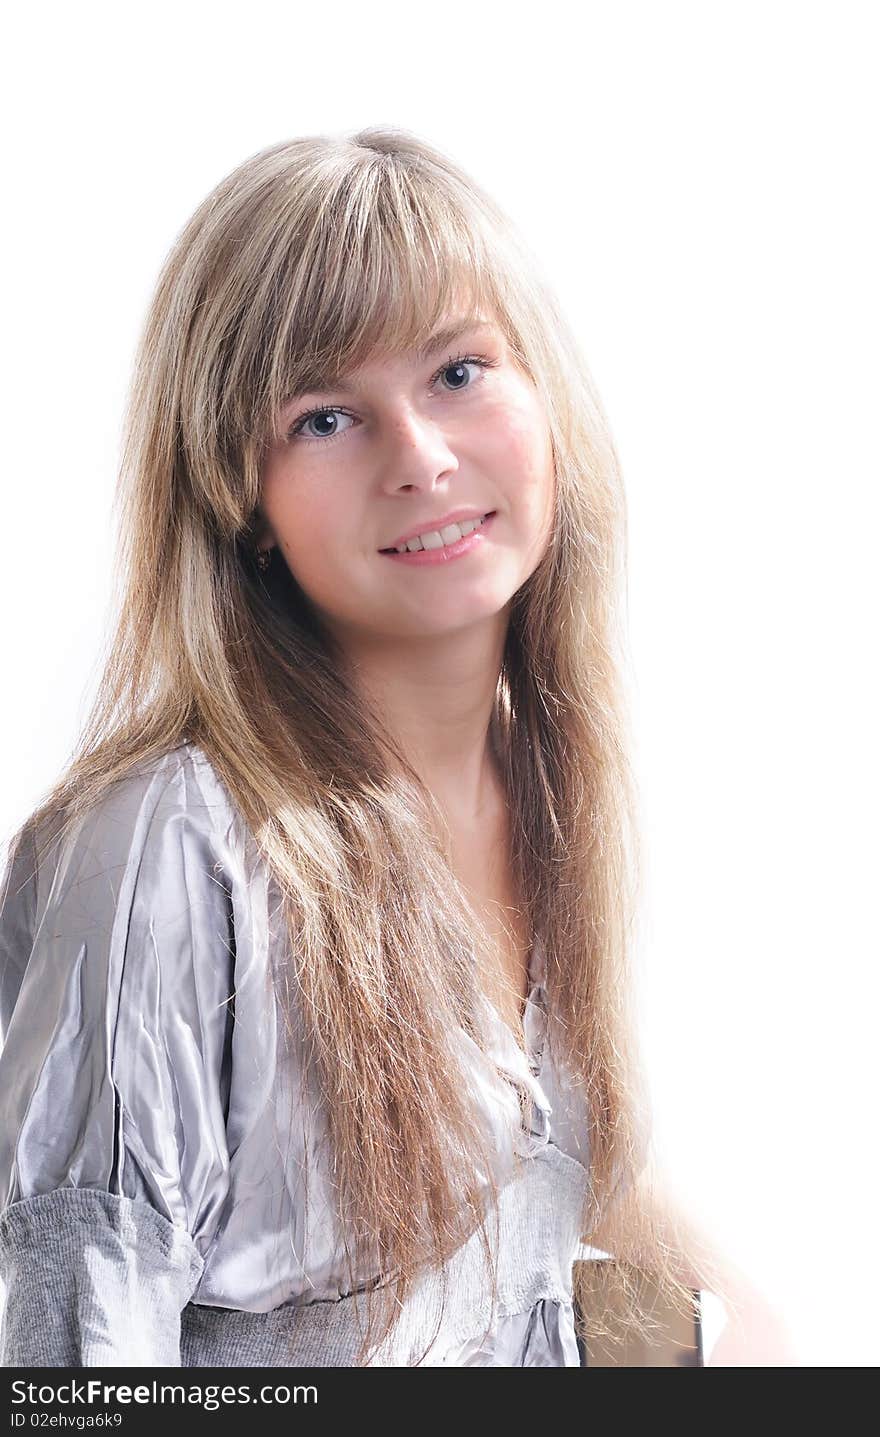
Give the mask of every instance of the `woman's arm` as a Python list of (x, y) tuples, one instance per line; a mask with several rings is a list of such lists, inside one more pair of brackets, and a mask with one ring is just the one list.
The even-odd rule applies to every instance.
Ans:
[(0, 1134), (0, 1277), (6, 1289), (0, 1344), (0, 1366), (181, 1366), (181, 1313), (196, 1293), (228, 1183), (229, 1162), (224, 1109), (230, 1038), (227, 999), (236, 990), (234, 933), (223, 871), (225, 808), (211, 800), (175, 752), (120, 783), (58, 843), (37, 856), (36, 844), (17, 847), (0, 885), (0, 1084), (4, 1105)]

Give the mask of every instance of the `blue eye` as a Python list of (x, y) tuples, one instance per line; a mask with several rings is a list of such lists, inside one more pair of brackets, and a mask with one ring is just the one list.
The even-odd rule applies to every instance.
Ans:
[[(485, 366), (486, 362), (476, 358), (470, 357), (463, 357), (448, 361), (433, 377), (433, 381), (437, 380), (442, 376), (453, 370), (457, 371), (462, 370), (469, 364), (481, 365)], [(457, 392), (458, 386), (456, 386), (452, 392)], [(471, 387), (469, 384), (461, 387)]]
[[(311, 409), (299, 416), (288, 431), (287, 438), (301, 437), (310, 442), (320, 441), (326, 444), (348, 432), (347, 429), (335, 429), (330, 433), (304, 434), (305, 426), (313, 420), (334, 419), (339, 415), (353, 419), (353, 415), (338, 406), (322, 406)], [(498, 361), (481, 356), (465, 355), (451, 358), (432, 375), (432, 385), (450, 370), (463, 370), (466, 365), (475, 365), (484, 371), (497, 366)], [(463, 384), (446, 391), (451, 393), (464, 392), (474, 387), (473, 384)]]
[[(305, 424), (315, 419), (326, 420), (333, 419), (335, 422), (337, 414), (349, 418), (353, 417), (342, 410), (337, 408), (319, 408), (308, 412), (299, 418), (289, 433), (289, 437), (301, 435)], [(346, 431), (335, 430), (329, 433), (313, 435), (304, 435), (308, 439), (331, 439)]]

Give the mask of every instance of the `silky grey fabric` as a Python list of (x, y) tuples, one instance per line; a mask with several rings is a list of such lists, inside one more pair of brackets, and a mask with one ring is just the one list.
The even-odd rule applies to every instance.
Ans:
[[(300, 1030), (285, 1035), (270, 981), (283, 968), (287, 934), (280, 921), (280, 895), (214, 768), (198, 746), (186, 744), (130, 773), (67, 838), (37, 861), (34, 842), (22, 844), (7, 867), (0, 892), (0, 1090), (3, 1096), (0, 1166), (0, 1274), (8, 1289), (4, 1364), (99, 1365), (207, 1365), (228, 1345), (225, 1333), (247, 1331), (250, 1355), (273, 1352), (271, 1334), (293, 1306), (337, 1307), (352, 1289), (333, 1199), (326, 1122)], [(554, 1057), (542, 944), (532, 950), (525, 1055), (491, 1004), (484, 1004), (492, 1050), (484, 1056), (461, 1029), (452, 1035), (477, 1098), (485, 1132), (485, 1160), (504, 1183), (524, 1157), (560, 1158), (585, 1177), (590, 1164), (586, 1112)], [(460, 1350), (446, 1344), (450, 1365), (576, 1365), (569, 1273), (579, 1247), (576, 1233), (560, 1264), (568, 1286), (533, 1292), (529, 1309), (503, 1313), (487, 1342), (473, 1346), (479, 1324), (465, 1306)], [(513, 1080), (524, 1085), (532, 1097), (531, 1125), (524, 1128)], [(537, 1259), (527, 1246), (515, 1256), (525, 1280)], [(364, 1272), (357, 1285), (370, 1285), (381, 1275)]]

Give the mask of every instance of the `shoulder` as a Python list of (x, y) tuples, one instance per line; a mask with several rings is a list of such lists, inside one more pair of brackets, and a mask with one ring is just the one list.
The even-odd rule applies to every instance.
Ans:
[(234, 874), (239, 870), (244, 839), (238, 814), (213, 767), (199, 746), (188, 742), (134, 766), (74, 821), (59, 829), (55, 822), (25, 827), (5, 867), (0, 893), (0, 1031), (8, 1027), (27, 969), (58, 968), (81, 952), (89, 955), (89, 974), (93, 982), (100, 968), (116, 989), (132, 972), (122, 958), (132, 953), (141, 967), (149, 951), (166, 950), (175, 933), (190, 938), (189, 951), (197, 962), (215, 961), (217, 939), (228, 941)]
[(221, 842), (235, 816), (231, 800), (205, 753), (193, 743), (185, 743), (157, 757), (141, 761), (115, 782), (80, 820), (73, 831), (74, 842), (83, 852), (90, 848), (108, 857), (125, 856), (133, 849), (140, 851), (159, 843), (163, 829), (169, 826), (189, 836), (202, 835), (206, 844)]
[(203, 751), (192, 743), (184, 743), (167, 752), (135, 764), (80, 815), (59, 828), (57, 820), (27, 825), (9, 867), (15, 867), (16, 888), (29, 882), (35, 886), (27, 896), (30, 911), (36, 921), (47, 902), (56, 901), (67, 890), (103, 873), (108, 879), (136, 860), (174, 867), (175, 861), (185, 860), (193, 845), (202, 855), (213, 849), (221, 853), (237, 818), (231, 799)]

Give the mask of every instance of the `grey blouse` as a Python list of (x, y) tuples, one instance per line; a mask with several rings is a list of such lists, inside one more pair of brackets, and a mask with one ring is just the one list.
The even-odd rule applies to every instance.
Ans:
[[(0, 1093), (0, 1275), (7, 1289), (0, 1345), (3, 1365), (349, 1366), (358, 1340), (357, 1305), (376, 1275), (367, 1272), (350, 1292), (330, 1180), (325, 1120), (309, 1068), (280, 1030), (270, 980), (285, 944), (277, 890), (226, 790), (201, 748), (188, 743), (134, 771), (37, 867), (33, 847), (23, 846), (8, 864), (0, 891)], [(579, 1220), (589, 1169), (586, 1111), (554, 1058), (543, 948), (538, 940), (531, 952), (524, 1053), (492, 1004), (483, 1000), (493, 1048), (486, 1058), (461, 1029), (453, 1035), (476, 1089), (493, 1165), (504, 1181), (499, 1214), (499, 1306), (490, 1312), (471, 1241), (456, 1256), (444, 1325), (423, 1366), (577, 1366), (572, 1302), (572, 1263), (580, 1255)], [(375, 1351), (370, 1365), (409, 1365), (438, 1297), (433, 1276), (419, 1287), (391, 1345)], [(525, 1083), (533, 1101), (526, 1129), (511, 1076)]]

